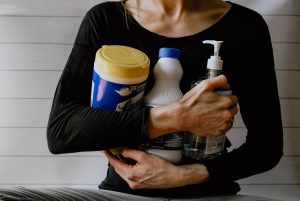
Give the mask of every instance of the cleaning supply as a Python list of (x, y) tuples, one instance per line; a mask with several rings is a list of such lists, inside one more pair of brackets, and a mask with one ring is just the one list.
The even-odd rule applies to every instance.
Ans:
[[(180, 56), (180, 50), (176, 48), (171, 48), (165, 47), (159, 49), (159, 59), (154, 67), (154, 71), (155, 83), (152, 89), (145, 95), (144, 104), (149, 107), (160, 107), (165, 106), (180, 100), (183, 96), (179, 85), (183, 72), (181, 64), (179, 60)], [(177, 163), (181, 161), (182, 155), (182, 143), (183, 133), (171, 133), (161, 137), (153, 139), (150, 144), (150, 147), (146, 148), (145, 151), (160, 156), (169, 161), (173, 163)]]
[[(216, 137), (204, 137), (187, 132), (185, 132), (184, 137), (183, 153), (184, 155), (197, 160), (206, 160), (214, 158), (219, 156), (223, 153), (224, 149), (225, 142), (226, 136), (224, 135)], [(204, 78), (212, 78), (222, 74), (223, 61), (219, 55), (220, 48), (223, 41), (206, 40), (202, 42), (205, 44), (210, 44), (214, 46), (214, 54), (208, 59), (207, 66), (207, 76)], [(220, 95), (226, 96), (227, 95), (231, 95), (231, 90), (216, 89), (215, 92)], [(204, 79), (200, 79), (191, 85), (193, 87), (200, 83)]]
[[(139, 50), (131, 47), (119, 45), (103, 45), (97, 52), (95, 57), (91, 95), (91, 106), (94, 108), (103, 108), (109, 110), (121, 111), (132, 110), (140, 106), (141, 106), (146, 82), (149, 72), (150, 60), (146, 54)], [(117, 155), (122, 149), (122, 148), (111, 149), (112, 153)]]

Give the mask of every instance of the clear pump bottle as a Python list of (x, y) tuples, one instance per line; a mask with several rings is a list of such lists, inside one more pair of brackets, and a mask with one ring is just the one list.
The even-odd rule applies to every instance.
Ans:
[[(184, 155), (197, 160), (208, 160), (220, 156), (224, 152), (226, 135), (215, 137), (204, 137), (187, 132), (186, 131), (184, 135), (183, 150)], [(205, 44), (210, 44), (214, 46), (214, 55), (209, 58), (207, 64), (207, 75), (204, 79), (209, 78), (212, 78), (222, 74), (223, 61), (219, 55), (220, 48), (223, 41), (207, 40), (202, 42)], [(225, 90), (221, 89), (215, 91), (217, 94), (226, 96), (227, 95), (231, 95), (231, 90)], [(190, 86), (193, 87), (200, 83), (203, 79), (199, 79), (194, 83)]]
[[(153, 71), (155, 79), (155, 83), (152, 89), (146, 95), (144, 101), (145, 105), (149, 107), (160, 107), (168, 105), (175, 102), (179, 100), (183, 97), (183, 93), (181, 92), (179, 84), (183, 73), (182, 67), (179, 60), (180, 56), (180, 50), (175, 48), (160, 48), (159, 53), (159, 59), (156, 64)], [(148, 152), (160, 156), (169, 161), (173, 163), (177, 163), (181, 161), (182, 155), (182, 147), (183, 133), (171, 133), (152, 140), (149, 147), (145, 149)]]

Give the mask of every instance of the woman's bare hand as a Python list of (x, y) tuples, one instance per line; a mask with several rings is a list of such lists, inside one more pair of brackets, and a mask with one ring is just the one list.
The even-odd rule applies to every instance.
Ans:
[(214, 91), (216, 89), (228, 89), (229, 85), (226, 80), (225, 76), (218, 76), (218, 77), (205, 80), (201, 82), (187, 93), (180, 102), (181, 106), (184, 108), (180, 116), (181, 119), (187, 121), (180, 121), (184, 123), (180, 125), (186, 128), (183, 129), (196, 134), (208, 136), (216, 136), (224, 134), (231, 128), (234, 119), (234, 115), (238, 112), (237, 103), (238, 102), (237, 97), (233, 95), (229, 96), (221, 96), (217, 95)]
[(196, 164), (183, 166), (177, 166), (167, 161), (160, 157), (143, 151), (128, 149), (124, 149), (120, 156), (135, 162), (134, 164), (129, 164), (121, 160), (107, 151), (103, 151), (105, 155), (118, 174), (127, 182), (131, 189), (160, 189), (176, 187), (192, 184), (200, 183), (205, 182), (208, 178), (208, 173), (206, 167), (200, 164)]
[(157, 137), (171, 132), (186, 131), (203, 136), (217, 136), (225, 134), (232, 126), (234, 116), (238, 111), (237, 105), (238, 101), (237, 97), (233, 95), (229, 96), (221, 96), (215, 93), (214, 90), (219, 89), (228, 89), (229, 85), (225, 76), (221, 75), (214, 78), (211, 78), (203, 81), (186, 93), (181, 100), (165, 107), (159, 108), (152, 108), (150, 112), (149, 133), (150, 138)]

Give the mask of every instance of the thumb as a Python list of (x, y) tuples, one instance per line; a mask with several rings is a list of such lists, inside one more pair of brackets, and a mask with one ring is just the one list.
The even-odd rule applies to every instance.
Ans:
[(121, 154), (123, 157), (132, 159), (138, 162), (142, 160), (142, 159), (145, 155), (145, 152), (143, 151), (131, 149), (127, 149), (127, 148), (123, 150)]
[(220, 75), (218, 76), (213, 78), (209, 78), (200, 82), (199, 87), (205, 88), (203, 89), (206, 91), (214, 91), (216, 89), (226, 89), (230, 88), (230, 86), (228, 82), (226, 77), (224, 75)]

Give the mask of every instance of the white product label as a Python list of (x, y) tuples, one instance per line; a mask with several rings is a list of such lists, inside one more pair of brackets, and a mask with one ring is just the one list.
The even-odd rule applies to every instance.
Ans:
[(205, 153), (206, 154), (208, 155), (217, 153), (222, 152), (224, 148), (224, 144), (225, 136), (221, 136), (217, 137), (212, 137), (206, 138), (206, 142)]
[(156, 138), (151, 141), (151, 148), (163, 150), (181, 150), (182, 148), (182, 143), (183, 137), (181, 133), (173, 133), (160, 137)]

